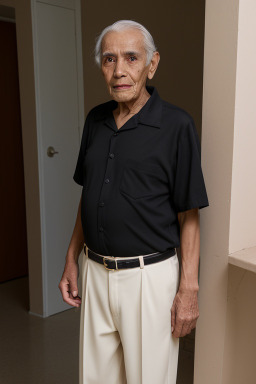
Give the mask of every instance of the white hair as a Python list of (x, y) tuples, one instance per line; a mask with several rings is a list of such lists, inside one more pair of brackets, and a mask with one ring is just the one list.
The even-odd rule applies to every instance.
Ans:
[(157, 50), (152, 36), (146, 28), (141, 24), (137, 22), (130, 20), (120, 20), (105, 28), (96, 39), (95, 54), (95, 60), (97, 65), (100, 66), (101, 64), (101, 47), (102, 41), (104, 37), (108, 32), (115, 31), (119, 31), (127, 29), (131, 29), (131, 28), (140, 30), (142, 32), (144, 39), (145, 49), (147, 54), (147, 58), (146, 65), (148, 65), (153, 57), (153, 53)]

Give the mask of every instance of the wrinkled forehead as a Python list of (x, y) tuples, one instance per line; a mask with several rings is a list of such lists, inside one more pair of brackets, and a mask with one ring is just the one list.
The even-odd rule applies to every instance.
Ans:
[(144, 37), (141, 31), (133, 29), (126, 29), (128, 30), (115, 31), (107, 32), (102, 41), (101, 48), (101, 52), (103, 56), (107, 52), (112, 52), (116, 54), (118, 53), (131, 52), (137, 52), (141, 54), (146, 54), (145, 46), (144, 41)]

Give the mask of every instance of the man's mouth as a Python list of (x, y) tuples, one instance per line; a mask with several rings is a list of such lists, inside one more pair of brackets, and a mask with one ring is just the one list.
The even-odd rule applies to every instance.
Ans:
[(127, 84), (119, 84), (121, 85), (116, 85), (112, 87), (116, 90), (123, 90), (131, 88), (131, 85)]

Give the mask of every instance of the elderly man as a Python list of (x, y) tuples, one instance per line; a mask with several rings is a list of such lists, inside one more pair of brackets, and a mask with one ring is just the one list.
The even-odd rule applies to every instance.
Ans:
[[(148, 79), (152, 79), (157, 69), (160, 57), (150, 33), (141, 24), (127, 20), (121, 20), (104, 29), (96, 42), (95, 57), (105, 79), (111, 100), (95, 107), (90, 111), (85, 121), (79, 154), (73, 179), (83, 187), (76, 223), (67, 253), (65, 267), (59, 287), (65, 302), (77, 307), (81, 306), (80, 339), (80, 384), (176, 384), (179, 339), (195, 328), (199, 314), (197, 297), (200, 238), (199, 229), (199, 209), (209, 206), (201, 165), (200, 144), (192, 117), (184, 110), (161, 99), (155, 87), (146, 85)], [(78, 275), (78, 259), (84, 245), (81, 298), (78, 295), (77, 281)], [(181, 252), (181, 269), (177, 255), (177, 246)]]

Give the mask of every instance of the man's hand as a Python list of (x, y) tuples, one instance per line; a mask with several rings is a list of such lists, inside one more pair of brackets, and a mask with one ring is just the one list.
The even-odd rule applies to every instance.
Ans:
[(171, 310), (171, 317), (172, 335), (175, 337), (182, 337), (190, 333), (192, 329), (196, 327), (196, 322), (199, 316), (198, 300), (197, 295), (197, 291), (189, 290), (179, 290), (175, 296)]
[(81, 303), (81, 299), (78, 295), (77, 279), (78, 279), (79, 266), (77, 262), (73, 261), (67, 261), (64, 270), (61, 280), (58, 286), (61, 292), (64, 301), (70, 305), (72, 306), (79, 307)]
[(78, 280), (79, 268), (78, 260), (84, 243), (83, 232), (81, 220), (81, 206), (82, 196), (81, 196), (78, 208), (77, 216), (75, 225), (69, 246), (66, 257), (66, 261), (63, 274), (60, 282), (58, 286), (61, 292), (64, 301), (72, 306), (79, 307), (81, 303), (81, 299), (78, 295), (77, 278)]

